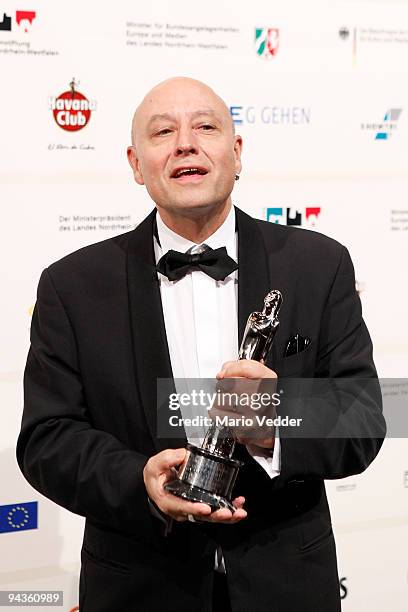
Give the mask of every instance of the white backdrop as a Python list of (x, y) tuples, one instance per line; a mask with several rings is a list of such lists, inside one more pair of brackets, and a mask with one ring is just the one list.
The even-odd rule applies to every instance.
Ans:
[[(39, 275), (45, 266), (79, 247), (131, 229), (152, 207), (145, 191), (134, 184), (125, 156), (133, 110), (147, 89), (164, 78), (181, 74), (207, 81), (227, 102), (244, 141), (243, 172), (234, 192), (234, 202), (255, 217), (300, 225), (330, 235), (347, 246), (353, 258), (365, 317), (374, 341), (376, 362), (381, 377), (406, 377), (407, 370), (408, 328), (404, 325), (408, 293), (405, 268), (408, 251), (408, 2), (264, 0), (249, 4), (219, 0), (196, 6), (185, 0), (140, 4), (126, 0), (110, 5), (72, 1), (64, 7), (50, 0), (30, 0), (21, 16), (20, 5), (5, 1), (0, 8), (0, 48), (1, 88), (0, 103), (1, 254), (2, 299), (0, 373), (3, 425), (0, 431), (1, 486), (0, 499), (0, 589), (63, 589), (66, 612), (76, 605), (79, 557), (83, 520), (57, 507), (33, 490), (18, 472), (14, 450), (22, 409), (22, 373), (28, 347), (30, 319)], [(349, 612), (360, 612), (363, 606), (372, 612), (407, 611), (408, 569), (408, 444), (406, 439), (389, 439), (375, 463), (361, 476), (328, 483), (334, 527), (337, 537), (343, 608)], [(53, 118), (57, 98), (69, 89), (74, 77), (76, 90), (88, 100), (91, 109), (88, 123), (76, 131), (67, 131)], [(38, 529), (20, 530), (14, 527), (3, 529), (1, 507), (38, 501)], [(269, 33), (274, 46), (261, 45)], [(63, 114), (59, 123), (69, 121)]]

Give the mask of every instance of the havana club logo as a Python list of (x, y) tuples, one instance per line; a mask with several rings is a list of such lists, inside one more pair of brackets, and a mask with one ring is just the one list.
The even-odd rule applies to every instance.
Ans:
[(57, 97), (51, 97), (49, 100), (49, 106), (52, 111), (55, 120), (58, 126), (63, 129), (71, 132), (83, 129), (89, 122), (92, 112), (96, 110), (96, 100), (89, 100), (81, 93), (77, 89), (78, 82), (73, 78), (70, 84), (70, 90), (64, 92)]

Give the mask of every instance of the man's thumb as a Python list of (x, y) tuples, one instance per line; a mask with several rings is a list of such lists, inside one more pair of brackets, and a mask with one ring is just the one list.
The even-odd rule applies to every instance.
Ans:
[(186, 448), (180, 448), (178, 449), (169, 449), (162, 451), (160, 459), (160, 467), (163, 469), (174, 467), (182, 463), (185, 457), (186, 453)]

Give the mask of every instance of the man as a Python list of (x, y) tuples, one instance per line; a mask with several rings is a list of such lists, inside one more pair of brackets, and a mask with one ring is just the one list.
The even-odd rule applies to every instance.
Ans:
[[(238, 455), (245, 462), (235, 487), (234, 513), (182, 500), (166, 492), (163, 486), (185, 457), (185, 439), (166, 439), (156, 436), (156, 384), (158, 378), (206, 377), (263, 379), (290, 376), (376, 378), (371, 342), (362, 318), (351, 261), (345, 247), (321, 235), (257, 221), (231, 206), (231, 191), (241, 168), (242, 139), (236, 135), (226, 105), (209, 87), (192, 79), (178, 78), (165, 81), (149, 92), (135, 113), (128, 156), (137, 183), (145, 185), (157, 208), (133, 231), (80, 250), (46, 268), (40, 279), (25, 377), (25, 408), (17, 452), (20, 467), (31, 485), (63, 507), (86, 517), (81, 569), (80, 612), (222, 610), (294, 612), (332, 612), (340, 610), (335, 548), (323, 480), (362, 472), (377, 454), (382, 442), (370, 434), (376, 424), (383, 428), (380, 404), (370, 400), (362, 407), (368, 435), (356, 438), (346, 434), (334, 439), (265, 439), (238, 446)], [(279, 332), (266, 363), (235, 360), (248, 313), (259, 309), (268, 290), (279, 289), (284, 296)], [(206, 274), (201, 267), (184, 265), (184, 275), (174, 279), (170, 251), (197, 253), (197, 244), (216, 249), (227, 247), (213, 269)], [(288, 339), (298, 333), (312, 340), (304, 351), (285, 357)]]

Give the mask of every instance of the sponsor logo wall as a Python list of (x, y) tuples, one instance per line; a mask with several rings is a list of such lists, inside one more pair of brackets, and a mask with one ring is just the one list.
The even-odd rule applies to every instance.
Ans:
[[(163, 0), (143, 5), (126, 0), (110, 11), (74, 0), (67, 11), (48, 0), (25, 5), (0, 4), (0, 46), (2, 89), (0, 100), (0, 157), (3, 307), (1, 320), (0, 384), (4, 419), (0, 431), (0, 455), (4, 484), (0, 498), (0, 538), (3, 552), (0, 564), (0, 590), (64, 590), (64, 609), (76, 609), (79, 559), (83, 519), (66, 512), (33, 490), (21, 477), (14, 458), (22, 404), (21, 380), (29, 341), (29, 328), (39, 275), (44, 267), (77, 248), (132, 229), (152, 209), (148, 194), (134, 183), (126, 158), (133, 110), (149, 87), (167, 77), (183, 74), (207, 81), (226, 101), (237, 131), (244, 139), (243, 170), (232, 200), (249, 213), (266, 221), (324, 233), (344, 243), (352, 254), (364, 315), (374, 342), (376, 363), (381, 377), (406, 377), (408, 333), (405, 323), (408, 294), (404, 268), (408, 253), (408, 91), (405, 74), (408, 63), (408, 2), (369, 2), (339, 1), (333, 5), (319, 0), (270, 3), (262, 0), (254, 5), (231, 8), (221, 3), (205, 19), (185, 0), (171, 6)], [(371, 612), (383, 612), (392, 600), (392, 612), (405, 611), (407, 594), (405, 542), (408, 534), (408, 442), (404, 439), (388, 439), (377, 461), (362, 475), (327, 483), (339, 556), (340, 591), (344, 610), (356, 612), (368, 606)]]

